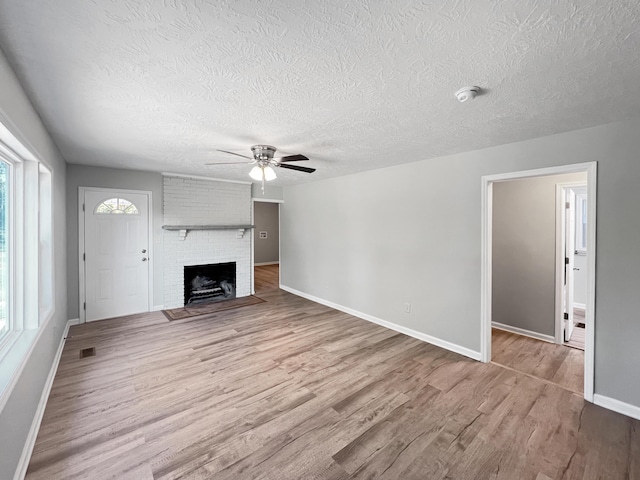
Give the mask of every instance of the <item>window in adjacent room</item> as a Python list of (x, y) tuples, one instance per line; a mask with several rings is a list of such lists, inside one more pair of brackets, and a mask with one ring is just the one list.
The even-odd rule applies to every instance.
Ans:
[(0, 343), (11, 329), (11, 318), (10, 311), (11, 307), (10, 296), (11, 289), (10, 282), (10, 263), (11, 259), (9, 226), (10, 222), (10, 165), (6, 162), (0, 159)]
[(575, 236), (576, 234), (575, 245), (576, 253), (581, 254), (586, 254), (587, 248), (587, 197), (586, 193), (578, 193), (576, 197)]

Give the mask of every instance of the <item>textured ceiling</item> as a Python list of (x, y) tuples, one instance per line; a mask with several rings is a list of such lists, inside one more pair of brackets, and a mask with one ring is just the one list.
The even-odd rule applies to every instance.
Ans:
[[(207, 162), (236, 160), (214, 150), (223, 149), (250, 155), (249, 147), (256, 143), (273, 144), (284, 154), (303, 153), (312, 159), (303, 165), (319, 169), (312, 175), (278, 169), (278, 185), (308, 181), (531, 138), (629, 118), (640, 115), (640, 5), (639, 1), (581, 0), (576, 2), (523, 0), (516, 2), (477, 0), (434, 1), (328, 0), (323, 1), (79, 0), (36, 1), (0, 0), (0, 43), (66, 160), (71, 163), (197, 174), (248, 181), (248, 166), (203, 166)], [(459, 105), (452, 93), (464, 85), (478, 85), (487, 91), (474, 101)]]

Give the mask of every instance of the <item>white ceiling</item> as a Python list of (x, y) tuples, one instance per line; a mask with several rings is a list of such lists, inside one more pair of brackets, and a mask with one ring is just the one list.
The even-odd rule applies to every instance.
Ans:
[[(249, 155), (252, 143), (273, 144), (284, 154), (303, 153), (312, 159), (302, 165), (319, 169), (314, 175), (278, 170), (278, 185), (297, 183), (492, 146), (629, 118), (640, 115), (640, 2), (615, 0), (523, 0), (511, 2), (481, 0), (425, 1), (387, 0), (264, 1), (230, 0), (67, 0), (47, 1), (3, 0), (0, 4), (0, 43), (65, 158), (71, 163), (197, 174), (247, 181), (247, 165), (205, 167), (206, 162), (236, 160), (214, 149), (232, 150)], [(487, 91), (474, 101), (459, 105), (452, 93), (464, 85), (478, 85)]]

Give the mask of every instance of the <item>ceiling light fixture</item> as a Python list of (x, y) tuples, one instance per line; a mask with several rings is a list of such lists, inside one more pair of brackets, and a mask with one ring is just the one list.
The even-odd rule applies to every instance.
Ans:
[(261, 167), (256, 165), (252, 169), (249, 174), (251, 178), (257, 181), (262, 181), (263, 177), (263, 172)]
[[(275, 147), (268, 145), (255, 145), (250, 148), (253, 154), (253, 158), (234, 152), (222, 150), (217, 151), (251, 160), (248, 162), (243, 162), (253, 166), (249, 174), (252, 179), (262, 183), (262, 191), (264, 195), (264, 186), (265, 182), (275, 180), (277, 176), (273, 167), (277, 167), (281, 168), (309, 173), (313, 173), (317, 169), (288, 164), (291, 162), (308, 161), (308, 157), (300, 154), (288, 155), (274, 159)], [(222, 162), (208, 163), (205, 165), (226, 165), (240, 163), (239, 162)]]
[(259, 164), (253, 167), (249, 174), (252, 179), (262, 182), (262, 192), (264, 195), (264, 187), (265, 181), (269, 181), (276, 180), (277, 176), (274, 170), (270, 165)]
[(480, 94), (480, 87), (474, 86), (468, 86), (460, 89), (456, 91), (455, 95), (459, 102), (463, 103), (469, 100), (473, 100), (476, 96)]
[(263, 168), (264, 176), (265, 180), (267, 181), (271, 181), (276, 179), (277, 178), (276, 174), (274, 170), (271, 166), (267, 166)]

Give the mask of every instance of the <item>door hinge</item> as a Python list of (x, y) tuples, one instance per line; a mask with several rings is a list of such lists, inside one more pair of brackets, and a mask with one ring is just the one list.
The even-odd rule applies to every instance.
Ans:
[(570, 209), (570, 202), (566, 202), (565, 204), (565, 208), (568, 209)]
[(83, 308), (86, 312), (86, 302), (84, 302), (83, 307)]
[(564, 320), (568, 320), (569, 318), (569, 314), (565, 312), (563, 315), (564, 316)]
[(569, 258), (567, 257), (565, 257), (565, 265), (568, 265), (569, 263)]
[(83, 202), (82, 209), (84, 213), (85, 210), (85, 205)]
[(83, 253), (83, 261), (86, 261), (86, 253)]

